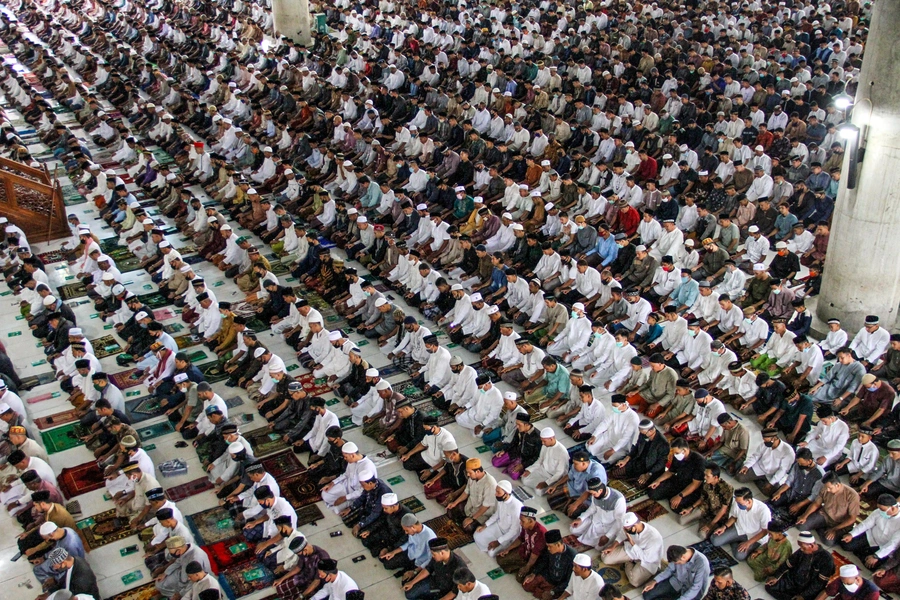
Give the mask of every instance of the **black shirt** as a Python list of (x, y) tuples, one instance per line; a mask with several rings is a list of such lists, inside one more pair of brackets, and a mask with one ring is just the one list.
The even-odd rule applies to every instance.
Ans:
[(433, 559), (425, 567), (429, 574), (427, 580), (432, 590), (437, 590), (437, 594), (432, 597), (441, 597), (446, 594), (457, 589), (456, 585), (453, 581), (453, 575), (456, 570), (466, 565), (456, 554), (451, 551), (449, 560), (445, 563), (439, 562)]
[(668, 470), (673, 474), (673, 481), (678, 489), (684, 489), (694, 481), (702, 482), (704, 478), (704, 472), (706, 460), (702, 455), (692, 450), (689, 455), (683, 460), (674, 459)]

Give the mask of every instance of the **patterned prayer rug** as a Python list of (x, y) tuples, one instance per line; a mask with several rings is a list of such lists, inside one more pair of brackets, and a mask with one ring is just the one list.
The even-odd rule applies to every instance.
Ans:
[(244, 438), (250, 443), (254, 456), (259, 459), (279, 452), (288, 448), (288, 444), (282, 440), (281, 436), (271, 432), (267, 427), (263, 427), (244, 434)]
[(228, 379), (229, 375), (218, 361), (216, 361), (197, 366), (204, 376), (205, 381), (211, 384)]
[(312, 373), (307, 373), (294, 378), (303, 385), (303, 388), (306, 393), (311, 396), (318, 396), (330, 393), (332, 392), (332, 388), (327, 384), (327, 378), (321, 378), (317, 379), (313, 377)]
[(166, 489), (165, 492), (167, 499), (173, 502), (177, 502), (212, 489), (214, 489), (214, 485), (210, 482), (208, 477), (202, 477), (184, 484)]
[(448, 516), (445, 514), (434, 518), (425, 522), (425, 525), (432, 529), (435, 533), (437, 537), (442, 537), (446, 539), (451, 550), (467, 545), (473, 542), (473, 537), (467, 533)]
[(140, 270), (143, 268), (141, 264), (141, 259), (132, 255), (131, 257), (122, 259), (116, 260), (116, 266), (120, 272), (124, 274)]
[(731, 567), (739, 563), (723, 548), (713, 546), (709, 540), (706, 540), (693, 544), (689, 547), (700, 552), (706, 556), (709, 562), (711, 571), (721, 566)]
[(628, 511), (634, 513), (644, 522), (648, 522), (653, 520), (668, 513), (668, 510), (660, 503), (648, 498), (634, 505), (627, 508)]
[(160, 399), (149, 395), (131, 399), (125, 402), (126, 412), (127, 416), (131, 419), (132, 424), (151, 419), (163, 414), (165, 411), (160, 405)]
[(24, 377), (21, 378), (22, 385), (18, 388), (20, 389), (28, 387), (32, 388), (37, 386), (55, 382), (56, 378), (54, 372), (48, 371), (37, 375)]
[(183, 350), (183, 349), (195, 346), (201, 343), (203, 341), (199, 335), (187, 334), (184, 335), (175, 336), (174, 339), (176, 342), (178, 350)]
[(78, 409), (70, 409), (56, 414), (45, 417), (36, 418), (34, 421), (39, 430), (43, 430), (69, 423), (78, 420)]
[(339, 424), (341, 428), (344, 432), (354, 429), (358, 427), (354, 422), (353, 424), (352, 417), (349, 415), (339, 418)]
[(173, 334), (178, 333), (184, 330), (185, 326), (179, 323), (173, 323), (171, 324), (166, 324), (163, 328), (166, 333)]
[(122, 348), (112, 335), (107, 335), (91, 341), (94, 352), (94, 356), (98, 359), (100, 359), (122, 352)]
[(55, 250), (36, 255), (46, 266), (53, 263), (65, 261), (68, 253), (59, 250)]
[(61, 285), (57, 288), (60, 299), (64, 301), (76, 298), (87, 297), (87, 289), (85, 285), (80, 282)]
[(626, 502), (630, 502), (645, 494), (645, 490), (628, 482), (611, 478), (609, 481), (609, 486), (619, 491), (624, 495)]
[(324, 519), (324, 515), (316, 504), (311, 504), (296, 510), (297, 518), (297, 527), (298, 529), (303, 526), (309, 524), (316, 525), (318, 521)]
[(117, 594), (106, 599), (107, 600), (150, 600), (157, 595), (155, 582), (151, 582), (140, 586)]
[(404, 368), (395, 366), (392, 364), (384, 367), (377, 367), (380, 377), (384, 379), (400, 373), (407, 373), (407, 370)]
[(413, 405), (418, 410), (425, 416), (435, 416), (438, 420), (438, 425), (442, 427), (450, 423), (455, 422), (455, 417), (449, 413), (438, 408), (434, 405), (432, 400), (419, 401)]
[(305, 470), (279, 482), (282, 496), (290, 503), (295, 510), (299, 510), (305, 507), (313, 506), (321, 499), (320, 490), (317, 481), (310, 479), (308, 472)]
[(254, 332), (259, 333), (267, 330), (271, 327), (269, 323), (265, 323), (258, 318), (252, 318), (247, 322), (246, 327)]
[(137, 375), (138, 370), (136, 367), (128, 370), (112, 374), (109, 376), (110, 380), (115, 386), (121, 390), (141, 385), (145, 377)]
[(136, 429), (136, 430), (140, 437), (142, 443), (152, 439), (175, 432), (173, 424), (167, 420), (160, 423), (153, 424), (143, 428)]
[(230, 600), (234, 600), (262, 590), (272, 585), (274, 578), (273, 574), (264, 566), (255, 559), (222, 571), (218, 577), (223, 592)]
[(393, 389), (397, 392), (402, 394), (413, 403), (419, 402), (427, 399), (425, 392), (421, 389), (414, 385), (412, 379), (408, 379), (392, 385)]
[(211, 545), (232, 538), (239, 532), (235, 529), (233, 520), (227, 508), (217, 506), (185, 517), (185, 522), (191, 530), (198, 545)]
[(854, 564), (851, 560), (836, 551), (832, 551), (831, 555), (834, 561), (835, 569), (834, 573), (830, 579), (832, 581), (840, 576), (840, 573), (839, 573), (841, 566), (848, 564)]
[(620, 593), (625, 594), (635, 589), (630, 583), (623, 569), (616, 565), (607, 565), (601, 562), (598, 557), (595, 562), (595, 569), (601, 576), (606, 584), (616, 585)]
[(130, 537), (136, 533), (130, 527), (127, 519), (121, 519), (122, 525), (117, 522), (115, 509), (111, 509), (97, 515), (77, 522), (76, 525), (90, 550)]
[(408, 509), (411, 513), (415, 514), (424, 511), (425, 507), (421, 501), (415, 496), (411, 496), (403, 499), (398, 502)]
[(573, 534), (564, 537), (563, 540), (566, 544), (571, 547), (577, 552), (584, 552), (589, 551), (591, 547), (585, 544), (583, 544), (579, 541), (577, 536)]
[(74, 467), (62, 469), (58, 476), (58, 480), (60, 491), (69, 499), (82, 494), (99, 489), (104, 487), (105, 482), (102, 469), (98, 466), (96, 461), (90, 461)]
[(288, 450), (265, 458), (260, 461), (264, 467), (266, 472), (272, 475), (278, 481), (285, 478), (305, 472), (306, 468), (301, 463), (293, 451)]
[(138, 296), (142, 303), (151, 309), (155, 309), (172, 304), (165, 296), (158, 292)]
[(41, 432), (43, 444), (50, 455), (83, 445), (85, 443), (78, 438), (89, 433), (87, 429), (82, 427), (79, 423), (71, 423), (61, 427)]
[(254, 559), (254, 555), (255, 545), (244, 540), (242, 536), (238, 536), (203, 547), (202, 548), (209, 558), (210, 563), (213, 574), (217, 575), (228, 569)]

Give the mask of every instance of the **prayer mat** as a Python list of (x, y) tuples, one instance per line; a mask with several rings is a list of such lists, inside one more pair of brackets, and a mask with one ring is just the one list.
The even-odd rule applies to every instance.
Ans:
[(181, 485), (172, 487), (165, 490), (165, 494), (168, 500), (174, 502), (178, 502), (187, 498), (204, 492), (209, 490), (214, 489), (214, 485), (210, 482), (208, 477), (203, 477)]
[(352, 420), (351, 416), (347, 415), (339, 418), (339, 424), (341, 428), (344, 432), (354, 429), (358, 427)]
[(90, 550), (133, 536), (137, 532), (131, 529), (127, 519), (120, 519), (125, 525), (118, 525), (115, 509), (111, 509), (97, 515), (77, 522), (76, 525)]
[(201, 343), (202, 339), (199, 335), (186, 334), (184, 335), (177, 336), (173, 338), (176, 342), (178, 350), (183, 350), (183, 349), (195, 346)]
[(432, 400), (425, 400), (414, 404), (415, 408), (421, 412), (425, 416), (435, 416), (438, 420), (438, 425), (442, 427), (450, 423), (455, 422), (455, 417), (449, 413), (438, 408), (434, 405)]
[(198, 254), (183, 257), (183, 261), (187, 264), (192, 265), (200, 263), (204, 261), (204, 257)]
[(133, 256), (132, 257), (118, 260), (116, 262), (116, 266), (122, 274), (138, 271), (143, 269), (140, 258)]
[(56, 392), (54, 397), (54, 393), (50, 392), (44, 393), (28, 397), (25, 401), (28, 404), (34, 404), (60, 396), (62, 392)]
[(255, 558), (255, 545), (244, 540), (242, 536), (238, 536), (206, 546), (201, 547), (208, 556), (213, 574), (217, 575), (228, 569), (245, 563)]
[(634, 505), (627, 508), (627, 511), (632, 512), (638, 516), (643, 522), (648, 522), (653, 520), (668, 513), (668, 510), (660, 503), (648, 498)]
[(142, 428), (136, 430), (140, 437), (142, 443), (152, 439), (175, 432), (173, 424), (167, 420), (160, 423), (158, 423)]
[(393, 364), (383, 367), (378, 367), (379, 375), (383, 380), (394, 375), (401, 373), (408, 373), (407, 369), (400, 367), (395, 366)]
[(60, 250), (55, 250), (36, 255), (45, 265), (65, 261), (67, 257), (67, 253)]
[(117, 594), (106, 599), (107, 600), (150, 600), (157, 595), (155, 582), (151, 582), (140, 586)]
[(279, 276), (288, 274), (290, 270), (287, 265), (285, 265), (277, 260), (273, 260), (275, 261), (270, 261), (270, 270), (274, 275)]
[(585, 552), (591, 548), (590, 546), (581, 543), (576, 535), (568, 535), (563, 538), (563, 540), (567, 545), (571, 547), (577, 552)]
[(156, 309), (171, 304), (170, 300), (162, 294), (158, 292), (138, 296), (141, 302), (151, 309)]
[(415, 514), (424, 511), (425, 507), (421, 501), (415, 496), (411, 496), (403, 499), (399, 501), (401, 505), (407, 508), (411, 513)]
[(239, 533), (231, 516), (228, 509), (224, 507), (217, 506), (185, 517), (185, 522), (191, 530), (198, 544), (204, 546), (227, 540)]
[(297, 526), (298, 530), (302, 526), (310, 524), (317, 525), (318, 521), (323, 520), (325, 517), (317, 505), (312, 504), (296, 510), (297, 518)]
[(57, 288), (59, 298), (64, 301), (77, 298), (86, 297), (87, 295), (87, 289), (85, 285), (79, 281), (79, 282), (62, 285)]
[(625, 481), (609, 478), (609, 486), (621, 492), (625, 498), (626, 502), (630, 502), (645, 494), (645, 489), (637, 486)]
[(89, 434), (87, 429), (82, 427), (79, 423), (70, 423), (61, 427), (42, 432), (41, 437), (48, 454), (53, 454), (83, 445), (85, 443), (78, 437)]
[(153, 318), (157, 321), (161, 321), (173, 318), (177, 315), (169, 308), (164, 308), (153, 311)]
[(706, 540), (693, 544), (689, 547), (700, 552), (706, 556), (709, 562), (711, 571), (721, 566), (730, 567), (737, 565), (738, 563), (724, 548), (716, 547), (708, 540)]
[(320, 490), (317, 481), (310, 479), (307, 470), (305, 468), (303, 471), (292, 476), (283, 481), (279, 481), (279, 486), (281, 491), (281, 495), (288, 501), (295, 510), (299, 510), (305, 507), (314, 506), (316, 502), (321, 500)]
[(72, 206), (87, 203), (88, 199), (84, 196), (80, 194), (76, 191), (73, 195), (63, 195), (63, 201), (65, 206)]
[(176, 249), (180, 254), (184, 257), (190, 254), (196, 253), (198, 250), (197, 246), (192, 243)]
[(207, 354), (202, 350), (198, 350), (188, 354), (188, 358), (191, 363), (197, 363), (207, 358)]
[(130, 418), (133, 424), (148, 420), (161, 415), (166, 411), (160, 405), (160, 399), (149, 395), (136, 398), (125, 401), (126, 415)]
[(414, 385), (412, 379), (408, 379), (392, 385), (393, 389), (397, 392), (403, 395), (413, 403), (419, 402), (428, 399), (428, 398), (424, 391)]
[(230, 600), (234, 600), (265, 589), (271, 586), (274, 581), (274, 576), (264, 565), (255, 559), (227, 569), (220, 573), (218, 577), (222, 591)]
[(108, 335), (90, 341), (94, 351), (94, 355), (97, 359), (101, 359), (122, 352), (122, 348), (112, 335)]
[(270, 324), (265, 323), (258, 318), (253, 318), (248, 321), (246, 325), (247, 328), (257, 333), (259, 333), (270, 329)]
[(313, 377), (312, 373), (307, 373), (294, 378), (303, 385), (304, 391), (310, 396), (318, 396), (330, 393), (334, 390), (327, 384), (327, 378), (321, 378), (317, 379)]
[(270, 456), (260, 461), (264, 467), (266, 472), (272, 475), (277, 481), (294, 475), (300, 474), (306, 471), (306, 467), (301, 464), (296, 454), (292, 451), (286, 451)]
[(33, 388), (37, 386), (55, 382), (57, 380), (54, 372), (48, 371), (37, 375), (20, 378), (21, 380), (20, 390), (24, 388)]
[(79, 419), (78, 415), (79, 411), (76, 409), (71, 409), (45, 417), (41, 417), (34, 420), (36, 426), (41, 430), (47, 429), (65, 424), (70, 423)]
[(90, 461), (74, 467), (62, 469), (58, 476), (58, 480), (60, 491), (64, 494), (67, 499), (99, 489), (103, 488), (105, 483), (103, 475), (103, 470), (98, 466), (96, 461)]
[(595, 569), (601, 576), (606, 584), (616, 585), (620, 593), (624, 595), (635, 589), (630, 583), (623, 569), (617, 566), (603, 564), (598, 557), (596, 560)]
[(250, 443), (254, 456), (258, 459), (271, 455), (284, 450), (288, 448), (288, 444), (282, 440), (281, 436), (271, 432), (267, 427), (263, 427), (244, 434), (244, 438)]
[(138, 370), (136, 367), (131, 369), (109, 375), (109, 379), (115, 386), (121, 390), (141, 385), (145, 377), (137, 375)]
[(449, 547), (452, 550), (469, 544), (473, 542), (473, 537), (466, 532), (447, 515), (443, 514), (425, 522), (425, 525), (435, 532), (436, 536), (447, 539)]
[(168, 324), (164, 325), (163, 330), (167, 333), (171, 335), (172, 334), (178, 333), (184, 330), (185, 326), (179, 323)]
[(204, 380), (210, 384), (223, 381), (229, 378), (229, 374), (224, 369), (222, 365), (220, 365), (218, 361), (216, 361), (197, 366), (204, 376)]

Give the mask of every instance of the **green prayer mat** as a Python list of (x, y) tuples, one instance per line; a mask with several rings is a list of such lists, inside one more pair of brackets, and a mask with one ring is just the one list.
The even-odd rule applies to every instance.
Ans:
[(78, 423), (70, 423), (61, 427), (41, 432), (42, 441), (49, 455), (80, 446), (85, 444), (79, 437), (90, 433)]

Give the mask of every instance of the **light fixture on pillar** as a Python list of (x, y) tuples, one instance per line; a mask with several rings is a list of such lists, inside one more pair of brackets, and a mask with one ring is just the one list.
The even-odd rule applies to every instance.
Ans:
[(848, 110), (853, 104), (853, 98), (846, 93), (842, 93), (835, 97), (833, 100), (835, 108), (843, 112)]
[(849, 162), (847, 176), (847, 188), (852, 189), (856, 188), (858, 164), (862, 161), (864, 154), (864, 148), (860, 148), (860, 128), (852, 123), (848, 122), (843, 124), (838, 128), (838, 132), (843, 139), (846, 140), (846, 151), (849, 158)]

